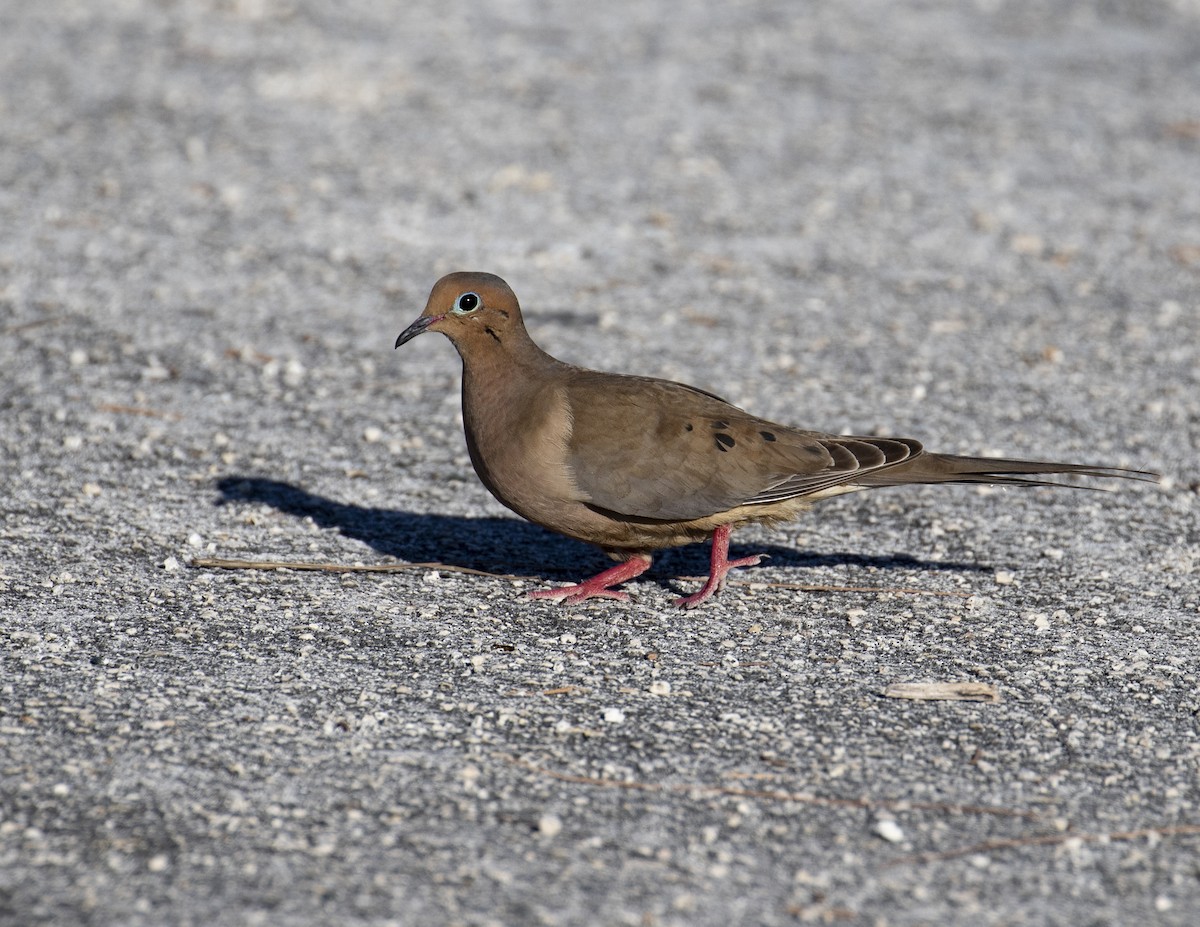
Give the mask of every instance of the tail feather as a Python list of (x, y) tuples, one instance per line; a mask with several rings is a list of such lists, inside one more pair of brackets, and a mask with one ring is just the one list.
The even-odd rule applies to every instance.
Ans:
[(1015, 485), (1044, 485), (1074, 488), (1095, 488), (1071, 482), (1034, 478), (1043, 475), (1054, 475), (1108, 479), (1130, 479), (1156, 483), (1160, 476), (1154, 472), (1112, 466), (1001, 458), (973, 457), (923, 453), (905, 462), (864, 475), (855, 482), (859, 485), (875, 487), (916, 484), (953, 483), (985, 483)]

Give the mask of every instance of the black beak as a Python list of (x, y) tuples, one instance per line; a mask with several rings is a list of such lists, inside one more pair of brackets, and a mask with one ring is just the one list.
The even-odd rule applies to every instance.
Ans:
[(403, 344), (409, 341), (422, 333), (432, 324), (441, 320), (442, 316), (420, 316), (399, 335), (395, 343), (395, 348), (399, 348)]

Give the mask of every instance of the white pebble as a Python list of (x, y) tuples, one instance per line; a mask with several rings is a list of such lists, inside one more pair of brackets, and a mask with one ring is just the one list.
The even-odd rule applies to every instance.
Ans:
[(603, 719), (606, 723), (615, 724), (623, 723), (626, 719), (625, 713), (620, 708), (610, 707), (603, 710)]
[(556, 837), (562, 830), (563, 825), (561, 819), (557, 816), (550, 813), (545, 813), (539, 818), (538, 825), (539, 832), (544, 836), (551, 838)]
[(180, 569), (180, 564), (176, 557), (172, 556), (167, 557), (162, 563), (163, 570), (171, 571), (176, 571)]
[(902, 830), (895, 820), (888, 818), (878, 820), (873, 829), (875, 834), (890, 843), (896, 844), (902, 842), (905, 838)]

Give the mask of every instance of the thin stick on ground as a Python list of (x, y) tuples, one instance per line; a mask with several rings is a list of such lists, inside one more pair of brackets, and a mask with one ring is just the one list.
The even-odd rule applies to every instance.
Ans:
[(944, 851), (935, 851), (904, 856), (889, 861), (884, 865), (889, 866), (935, 862), (1026, 847), (1063, 845), (1072, 842), (1088, 843), (1129, 841), (1174, 836), (1200, 835), (1200, 824), (1183, 824), (1124, 831), (1093, 833), (1068, 832), (992, 840)]
[(165, 419), (171, 421), (180, 421), (182, 417), (177, 413), (145, 407), (114, 403), (101, 403), (96, 406), (98, 411), (116, 414)]
[[(433, 571), (459, 573), (502, 580), (536, 583), (541, 581), (540, 577), (500, 573), (435, 562), (375, 564), (351, 564), (331, 562), (278, 561), (211, 558), (194, 558), (190, 564), (197, 569), (254, 570), (272, 571), (279, 570), (333, 572), (389, 573), (412, 571)], [(739, 579), (730, 579), (728, 585), (784, 589), (799, 591), (922, 595), (942, 597), (970, 598), (972, 593), (957, 591), (934, 590), (900, 587), (842, 586)], [(670, 578), (677, 581), (702, 580), (706, 577), (678, 576)]]
[(0, 329), (0, 335), (8, 335), (17, 333), (45, 325), (58, 324), (64, 320), (64, 316), (51, 316), (19, 323)]
[(533, 577), (497, 573), (471, 568), (434, 562), (378, 564), (351, 564), (331, 562), (311, 562), (269, 561), (211, 558), (194, 558), (191, 562), (192, 567), (204, 569), (249, 570), (273, 571), (277, 570), (310, 571), (349, 573), (388, 573), (412, 571), (427, 571), (450, 572), (514, 581), (536, 581)]
[(534, 774), (564, 782), (596, 787), (648, 792), (673, 793), (703, 796), (735, 797), (833, 807), (894, 811), (921, 810), (963, 815), (984, 815), (1015, 818), (1036, 819), (1041, 816), (1034, 812), (1004, 807), (901, 799), (845, 798), (821, 796), (782, 790), (758, 789), (685, 783), (658, 783), (633, 780), (622, 780), (571, 773), (550, 769), (508, 754), (496, 753), (495, 757), (511, 765)]

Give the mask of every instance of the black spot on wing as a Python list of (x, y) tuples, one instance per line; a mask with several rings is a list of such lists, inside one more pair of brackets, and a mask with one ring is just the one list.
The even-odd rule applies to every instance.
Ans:
[(776, 435), (772, 432), (764, 430), (758, 432), (765, 442), (774, 442), (777, 440)]
[(735, 446), (736, 442), (734, 438), (730, 435), (725, 433), (718, 433), (714, 436), (716, 444), (718, 450), (724, 452)]

